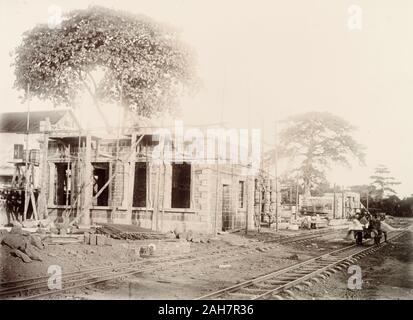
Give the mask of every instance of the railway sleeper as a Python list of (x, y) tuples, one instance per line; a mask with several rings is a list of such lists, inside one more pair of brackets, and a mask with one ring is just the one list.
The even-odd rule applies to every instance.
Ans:
[[(261, 283), (255, 283), (254, 286), (259, 288), (266, 289), (270, 289), (274, 288), (274, 284), (266, 284), (263, 282), (259, 282)], [(277, 285), (279, 285), (278, 283)]]
[(319, 269), (320, 268), (315, 266), (313, 267), (310, 268), (310, 267), (300, 269), (301, 272), (298, 273), (310, 273), (315, 271)]
[(307, 272), (307, 270), (300, 272), (295, 272), (291, 274), (293, 276), (297, 278), (301, 278), (301, 277), (311, 273), (315, 271), (313, 268), (312, 270), (308, 270)]
[(238, 292), (231, 292), (227, 294), (229, 295), (227, 296), (233, 297), (231, 298), (242, 299), (252, 299), (256, 296), (255, 295), (249, 294)]
[(272, 287), (275, 285), (275, 286), (287, 284), (290, 281), (286, 280), (268, 280), (263, 283), (273, 286)]
[(284, 276), (280, 276), (273, 280), (277, 281), (278, 280), (288, 282), (295, 280), (300, 277), (297, 275), (292, 274), (288, 273), (290, 274)]
[(237, 292), (242, 293), (243, 293), (251, 295), (257, 294), (258, 295), (262, 294), (268, 291), (269, 290), (254, 288), (247, 287), (249, 288), (242, 288)]
[(304, 284), (302, 285), (309, 287), (310, 287), (314, 284), (310, 281), (308, 280), (301, 283)]

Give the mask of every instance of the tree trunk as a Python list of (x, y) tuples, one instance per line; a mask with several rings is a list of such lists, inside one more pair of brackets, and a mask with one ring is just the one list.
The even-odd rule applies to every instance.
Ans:
[(309, 181), (305, 181), (304, 184), (304, 192), (303, 196), (304, 198), (311, 197), (310, 183)]

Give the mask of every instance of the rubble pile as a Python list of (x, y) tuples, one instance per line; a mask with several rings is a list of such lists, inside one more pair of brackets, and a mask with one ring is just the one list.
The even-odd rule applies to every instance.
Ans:
[(207, 237), (200, 234), (196, 234), (191, 231), (183, 231), (175, 230), (173, 233), (177, 239), (181, 239), (185, 240), (189, 242), (198, 243), (209, 243), (210, 241)]
[(21, 225), (15, 224), (8, 233), (6, 230), (0, 230), (0, 236), (1, 244), (10, 248), (10, 254), (19, 258), (25, 263), (29, 263), (33, 261), (43, 261), (39, 254), (39, 250), (44, 250), (45, 246), (40, 236), (31, 233), (23, 230)]

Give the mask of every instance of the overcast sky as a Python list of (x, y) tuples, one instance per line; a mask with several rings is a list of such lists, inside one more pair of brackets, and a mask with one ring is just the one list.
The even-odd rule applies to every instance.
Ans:
[[(204, 86), (196, 98), (186, 101), (182, 107), (184, 123), (214, 123), (222, 119), (234, 127), (262, 127), (266, 143), (272, 144), (274, 121), (291, 114), (314, 110), (328, 110), (358, 126), (357, 139), (367, 147), (367, 167), (355, 166), (352, 170), (336, 167), (330, 174), (331, 181), (341, 185), (368, 183), (374, 167), (384, 163), (403, 184), (397, 188), (401, 196), (413, 194), (412, 138), (413, 134), (413, 40), (413, 2), (408, 0), (388, 1), (300, 0), (267, 1), (217, 0), (200, 1), (192, 0), (152, 0), (54, 1), (0, 0), (1, 6), (0, 32), (2, 49), (0, 53), (1, 109), (5, 111), (26, 109), (19, 102), (17, 93), (12, 87), (14, 77), (9, 52), (19, 43), (22, 33), (40, 22), (47, 22), (50, 6), (59, 6), (64, 11), (96, 4), (148, 15), (156, 20), (172, 24), (182, 32), (182, 38), (196, 50), (198, 56), (199, 70)], [(349, 29), (348, 23), (355, 13), (349, 9), (354, 3), (362, 10), (362, 29)], [(33, 108), (45, 108), (41, 103)]]

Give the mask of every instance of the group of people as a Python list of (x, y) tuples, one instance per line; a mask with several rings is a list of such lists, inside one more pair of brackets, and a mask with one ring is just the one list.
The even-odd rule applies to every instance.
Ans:
[(383, 234), (385, 242), (387, 242), (387, 231), (383, 230), (382, 223), (385, 219), (385, 214), (383, 213), (378, 214), (373, 212), (373, 214), (364, 209), (357, 209), (355, 216), (352, 220), (352, 224), (349, 228), (349, 232), (354, 232), (357, 244), (362, 244), (362, 238), (373, 238), (378, 245)]

